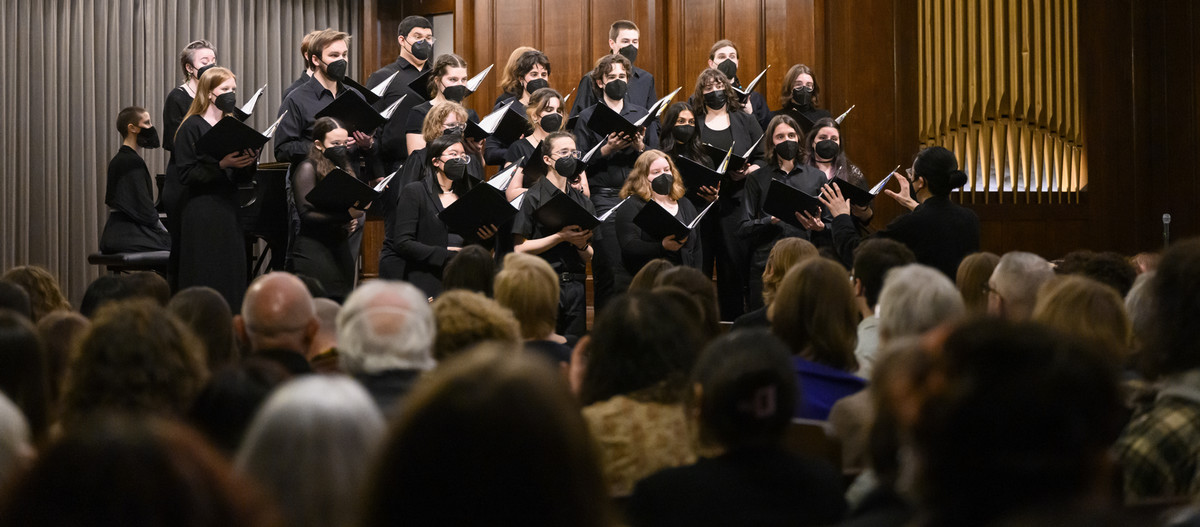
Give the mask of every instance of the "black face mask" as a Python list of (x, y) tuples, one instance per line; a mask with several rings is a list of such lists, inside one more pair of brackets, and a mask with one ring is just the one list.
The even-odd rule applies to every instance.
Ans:
[(414, 58), (420, 61), (425, 61), (431, 56), (433, 49), (433, 45), (426, 40), (419, 40), (411, 45), (410, 52)]
[(556, 173), (565, 178), (570, 182), (573, 183), (578, 182), (580, 174), (576, 173), (578, 167), (579, 161), (573, 157), (563, 157), (554, 161), (554, 169)]
[(717, 69), (732, 81), (736, 77), (738, 65), (731, 59), (726, 59), (717, 65)]
[(671, 131), (673, 138), (679, 143), (686, 143), (695, 135), (696, 127), (692, 125), (676, 125)]
[(328, 64), (325, 72), (328, 77), (336, 82), (340, 82), (345, 78), (348, 66), (348, 62), (344, 59), (339, 59)]
[(225, 113), (232, 113), (237, 108), (236, 103), (237, 101), (235, 92), (226, 92), (216, 97), (214, 103), (216, 107)]
[(563, 121), (562, 115), (557, 113), (553, 113), (542, 116), (539, 121), (539, 125), (543, 131), (550, 132), (557, 131), (562, 127)]
[(651, 189), (656, 193), (662, 195), (669, 195), (674, 184), (674, 176), (670, 173), (662, 173), (651, 181)]
[(527, 93), (532, 94), (538, 90), (541, 89), (550, 87), (548, 81), (544, 79), (539, 78), (528, 82), (525, 89), (526, 89)]
[(150, 149), (160, 148), (160, 139), (155, 127), (151, 126), (150, 128), (142, 128), (137, 135), (136, 140), (136, 144), (140, 147)]
[(344, 145), (339, 146), (327, 147), (323, 152), (323, 156), (332, 162), (337, 166), (342, 166), (346, 165), (349, 157), (349, 148)]
[(216, 63), (212, 63), (197, 69), (196, 76), (197, 80), (202, 77), (204, 73), (213, 68), (216, 67)]
[(463, 135), (465, 131), (466, 127), (463, 125), (455, 125), (451, 127), (443, 130), (443, 135)]
[(826, 139), (818, 142), (814, 148), (816, 155), (819, 159), (832, 161), (837, 156), (840, 151), (840, 146), (838, 142)]
[(464, 85), (456, 85), (454, 86), (449, 86), (444, 88), (443, 95), (446, 99), (457, 103), (461, 103), (465, 97), (471, 93), (469, 89)]
[(799, 142), (792, 140), (786, 140), (777, 144), (774, 147), (775, 152), (781, 159), (790, 161), (795, 159), (799, 151)]
[(622, 100), (625, 96), (628, 90), (628, 85), (626, 81), (620, 79), (616, 79), (607, 83), (604, 87), (604, 93), (609, 99), (616, 100)]
[(468, 165), (468, 161), (460, 157), (456, 157), (445, 161), (443, 165), (443, 170), (448, 179), (454, 182), (456, 182), (462, 179), (466, 173)]
[(631, 44), (629, 44), (619, 49), (618, 53), (628, 59), (632, 63), (636, 62), (636, 60), (638, 53), (638, 48)]
[(812, 102), (812, 89), (807, 87), (797, 87), (792, 89), (792, 100), (799, 108), (807, 108), (811, 106)]
[(727, 96), (723, 89), (706, 93), (703, 96), (704, 102), (707, 107), (713, 110), (718, 110), (726, 106), (727, 102)]

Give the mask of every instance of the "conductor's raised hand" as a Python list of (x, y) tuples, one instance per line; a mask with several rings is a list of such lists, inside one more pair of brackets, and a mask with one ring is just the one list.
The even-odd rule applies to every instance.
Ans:
[(819, 199), (823, 205), (829, 210), (832, 217), (835, 217), (846, 214), (850, 214), (851, 210), (849, 201), (840, 193), (840, 188), (835, 185), (826, 183), (823, 187)]
[(918, 204), (910, 195), (910, 188), (911, 184), (908, 178), (904, 175), (897, 172), (893, 174), (893, 179), (898, 182), (900, 189), (898, 192), (886, 188), (883, 192), (892, 198), (907, 209), (911, 210), (915, 209)]

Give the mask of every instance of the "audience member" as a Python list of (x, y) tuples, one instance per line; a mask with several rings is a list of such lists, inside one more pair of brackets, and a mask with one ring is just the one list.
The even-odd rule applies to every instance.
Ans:
[(19, 266), (9, 270), (0, 276), (0, 280), (21, 286), (29, 296), (32, 316), (31, 320), (36, 323), (43, 316), (53, 311), (60, 310), (70, 310), (71, 306), (60, 290), (57, 280), (44, 268), (33, 266)]
[(169, 286), (165, 279), (153, 272), (137, 272), (129, 274), (115, 274), (103, 275), (94, 280), (88, 285), (79, 308), (80, 314), (90, 318), (98, 308), (110, 302), (138, 298), (148, 298), (165, 307), (170, 298), (170, 291)]
[(341, 307), (336, 301), (326, 298), (314, 298), (315, 314), (319, 324), (318, 329), (306, 354), (309, 361), (315, 371), (319, 373), (335, 373), (340, 372), (338, 360), (336, 319)]
[(628, 505), (629, 522), (634, 526), (709, 525), (830, 525), (840, 520), (846, 507), (842, 492), (841, 474), (826, 462), (796, 457), (782, 449), (781, 441), (794, 413), (797, 383), (786, 345), (762, 330), (735, 333), (722, 337), (707, 347), (693, 370), (692, 381), (696, 394), (688, 405), (693, 414), (697, 414), (701, 440), (725, 451), (713, 459), (700, 459), (694, 465), (665, 469), (638, 482)]
[(770, 250), (762, 276), (762, 296), (764, 303), (762, 307), (739, 316), (734, 322), (732, 330), (760, 327), (770, 328), (770, 321), (767, 316), (767, 312), (776, 294), (779, 284), (787, 272), (795, 265), (810, 258), (820, 256), (817, 249), (810, 241), (797, 237), (789, 237), (778, 240)]
[(969, 313), (976, 315), (986, 313), (988, 308), (988, 291), (987, 284), (1000, 259), (999, 255), (989, 252), (977, 252), (966, 256), (960, 264), (957, 271), (955, 282)]
[(32, 444), (32, 439), (28, 423), (20, 409), (2, 393), (0, 393), (0, 488), (7, 488), (9, 481), (24, 471), (35, 458), (35, 451)]
[(30, 296), (23, 287), (11, 282), (0, 279), (0, 309), (8, 309), (24, 316), (28, 319), (32, 320), (32, 309)]
[(1039, 293), (1032, 319), (1058, 331), (1084, 340), (1096, 350), (1110, 353), (1112, 359), (1118, 364), (1124, 364), (1129, 357), (1131, 348), (1132, 328), (1123, 300), (1112, 287), (1081, 275), (1061, 277), (1047, 283)]
[(489, 250), (477, 244), (470, 244), (458, 251), (446, 264), (443, 270), (442, 282), (443, 290), (460, 289), (480, 293), (490, 298), (493, 294), (493, 287), (496, 270), (495, 259)]
[(303, 282), (293, 275), (282, 272), (273, 272), (256, 278), (246, 291), (240, 314), (234, 318), (234, 326), (240, 338), (248, 347), (250, 355), (265, 357), (277, 361), (293, 374), (312, 373), (312, 368), (305, 356), (319, 327), (311, 295)]
[(1200, 238), (1174, 244), (1165, 252), (1155, 275), (1148, 284), (1149, 319), (1140, 356), (1141, 369), (1148, 379), (1158, 381), (1159, 392), (1151, 405), (1132, 418), (1117, 443), (1116, 453), (1124, 472), (1124, 493), (1127, 501), (1134, 502), (1150, 498), (1181, 497), (1195, 498), (1200, 490), (1200, 471), (1195, 470), (1196, 460), (1200, 458), (1200, 325), (1195, 324), (1200, 315)]
[(488, 341), (495, 341), (516, 346), (520, 341), (520, 326), (511, 311), (480, 293), (463, 290), (444, 291), (432, 304), (437, 330), (433, 348), (433, 355), (436, 360), (442, 361), (455, 354), (463, 352), (477, 344)]
[(1161, 257), (1160, 253), (1145, 252), (1137, 254), (1130, 258), (1130, 262), (1134, 267), (1136, 271), (1139, 275), (1156, 270), (1159, 264)]
[(67, 431), (98, 411), (108, 410), (173, 417), (182, 415), (192, 403), (194, 397), (203, 385), (207, 373), (203, 357), (203, 347), (190, 330), (164, 309), (147, 300), (131, 300), (102, 307), (68, 363), (64, 392), (60, 410), (60, 422)]
[(555, 363), (569, 363), (572, 350), (565, 337), (555, 333), (559, 298), (559, 277), (545, 260), (532, 255), (521, 253), (511, 253), (505, 256), (502, 269), (495, 278), (495, 299), (500, 305), (509, 309), (518, 322), (525, 349), (541, 354)]
[(877, 314), (877, 306), (880, 294), (884, 286), (885, 278), (891, 269), (913, 263), (915, 259), (913, 252), (901, 243), (884, 238), (866, 240), (855, 249), (852, 273), (856, 306), (862, 318), (857, 327), (857, 343), (854, 352), (858, 366), (857, 375), (865, 379), (870, 378), (872, 366), (876, 358), (879, 345), (879, 318)]
[(1031, 253), (1014, 251), (1007, 253), (1001, 257), (987, 284), (988, 296), (988, 314), (1016, 322), (1029, 320), (1035, 307), (1037, 294), (1042, 285), (1054, 277), (1054, 272), (1049, 262), (1037, 255)]
[(698, 304), (701, 309), (702, 318), (698, 319), (698, 323), (702, 331), (700, 349), (720, 333), (720, 319), (716, 288), (711, 279), (696, 268), (685, 266), (678, 266), (665, 270), (655, 279), (655, 289), (666, 286), (676, 287), (688, 293)]
[(215, 371), (197, 395), (188, 412), (188, 421), (225, 455), (232, 458), (242, 441), (244, 434), (259, 408), (276, 387), (292, 377), (278, 362), (263, 358), (251, 357), (239, 363), (227, 365)]
[(683, 401), (689, 389), (688, 378), (700, 346), (700, 330), (681, 304), (662, 293), (634, 293), (616, 297), (597, 319), (583, 354), (573, 357), (572, 368), (582, 368), (580, 395), (584, 417), (598, 443), (609, 492), (616, 496), (627, 496), (637, 481), (662, 469), (693, 463), (695, 456)]
[(237, 469), (260, 483), (275, 500), (290, 527), (342, 527), (352, 524), (369, 468), (385, 430), (384, 418), (367, 392), (352, 378), (331, 375), (300, 377), (278, 388), (257, 413), (238, 451), (235, 463)]
[(1124, 301), (1127, 314), (1130, 320), (1131, 338), (1130, 342), (1133, 360), (1126, 364), (1127, 367), (1134, 366), (1137, 358), (1145, 348), (1145, 342), (1149, 333), (1153, 329), (1154, 321), (1152, 311), (1152, 292), (1151, 283), (1157, 271), (1149, 271), (1139, 275)]
[(225, 298), (214, 289), (202, 286), (193, 286), (180, 291), (167, 303), (167, 309), (192, 330), (205, 347), (206, 354), (205, 359), (210, 371), (215, 371), (223, 366), (237, 362), (240, 357), (238, 346), (234, 334), (233, 315)]
[(44, 352), (35, 327), (23, 316), (7, 310), (0, 310), (0, 392), (8, 396), (21, 410), (29, 427), (35, 442), (40, 443), (46, 439), (50, 418), (50, 408), (48, 390), (48, 378), (45, 365)]
[(558, 526), (601, 527), (615, 525), (606, 499), (594, 442), (562, 377), (539, 358), (490, 348), (457, 356), (418, 384), (384, 446), (365, 495), (362, 527), (378, 527), (398, 525), (466, 525), (482, 523), (499, 527)]
[(673, 268), (675, 265), (667, 259), (657, 258), (646, 263), (633, 277), (627, 292), (650, 292), (653, 288), (658, 276), (667, 270)]
[[(0, 526), (120, 525), (150, 527), (278, 527), (282, 525), (274, 509), (253, 486), (232, 472), (231, 467), (194, 432), (179, 424), (155, 420), (108, 417), (92, 420), (70, 431), (41, 454), (28, 472), (20, 477), (0, 501)], [(97, 322), (105, 317), (102, 309)]]
[(864, 389), (866, 381), (852, 373), (858, 369), (854, 354), (858, 318), (847, 272), (839, 263), (825, 258), (814, 258), (799, 264), (787, 272), (769, 309), (772, 330), (791, 350), (802, 393), (800, 403), (796, 405), (796, 417), (825, 420), (835, 401)]
[(49, 401), (53, 416), (62, 395), (66, 368), (70, 356), (89, 327), (91, 323), (88, 319), (77, 313), (69, 311), (55, 311), (42, 318), (37, 324), (37, 331), (43, 347)]
[(436, 362), (431, 354), (436, 332), (433, 312), (423, 293), (410, 283), (379, 279), (371, 281), (357, 288), (347, 299), (337, 319), (340, 370), (355, 377), (365, 388), (385, 415), (392, 415), (401, 398), (408, 393), (421, 373), (435, 368)]
[(171, 297), (170, 285), (164, 277), (156, 272), (144, 271), (129, 273), (126, 277), (130, 283), (132, 289), (138, 293), (138, 296), (143, 296), (148, 297), (154, 300), (161, 306), (166, 306)]
[(1074, 251), (1066, 255), (1056, 268), (1056, 272), (1061, 275), (1081, 275), (1114, 288), (1122, 298), (1127, 295), (1138, 273), (1136, 269), (1129, 259), (1117, 253), (1108, 252)]

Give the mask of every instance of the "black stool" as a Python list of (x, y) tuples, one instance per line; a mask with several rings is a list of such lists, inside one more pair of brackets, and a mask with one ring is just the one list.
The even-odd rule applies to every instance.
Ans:
[(154, 251), (150, 252), (119, 253), (111, 254), (93, 253), (88, 256), (88, 263), (92, 265), (103, 265), (110, 274), (118, 274), (126, 272), (147, 271), (152, 271), (165, 275), (167, 270), (170, 251)]

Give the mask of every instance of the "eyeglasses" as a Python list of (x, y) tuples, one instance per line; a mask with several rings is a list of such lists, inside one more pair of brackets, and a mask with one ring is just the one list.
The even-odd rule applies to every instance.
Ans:
[(553, 152), (553, 154), (560, 157), (570, 157), (578, 159), (581, 157), (581, 151), (577, 150), (561, 150)]
[(447, 160), (456, 158), (461, 159), (466, 163), (469, 163), (471, 159), (471, 156), (467, 154), (456, 155), (452, 153), (447, 153), (442, 155), (450, 157), (444, 160)]
[(417, 39), (417, 41), (419, 41), (424, 40), (428, 42), (432, 45), (436, 43), (437, 39), (435, 37), (431, 36), (430, 37), (423, 39)]

